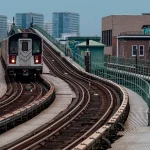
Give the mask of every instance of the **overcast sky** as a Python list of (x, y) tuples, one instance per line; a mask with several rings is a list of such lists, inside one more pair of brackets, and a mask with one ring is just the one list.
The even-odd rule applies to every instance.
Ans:
[(106, 16), (118, 14), (118, 15), (125, 14), (132, 14), (134, 15), (144, 13), (149, 13), (150, 11), (150, 1), (148, 0), (144, 0), (140, 1), (136, 0), (0, 0), (0, 15), (6, 15), (9, 20), (12, 20), (13, 16), (17, 13), (31, 12), (36, 13), (42, 13), (44, 16), (44, 20), (47, 21), (52, 21), (52, 13), (55, 12), (74, 12), (79, 13), (80, 17), (80, 34), (84, 36), (88, 36), (101, 35), (101, 19)]

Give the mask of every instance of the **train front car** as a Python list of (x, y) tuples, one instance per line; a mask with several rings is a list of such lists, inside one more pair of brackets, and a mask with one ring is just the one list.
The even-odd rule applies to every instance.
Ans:
[(30, 76), (36, 78), (37, 75), (42, 73), (43, 66), (42, 47), (43, 49), (42, 39), (37, 35), (33, 33), (19, 33), (12, 35), (8, 40), (8, 53), (7, 70), (9, 75), (12, 76), (16, 77), (16, 75)]

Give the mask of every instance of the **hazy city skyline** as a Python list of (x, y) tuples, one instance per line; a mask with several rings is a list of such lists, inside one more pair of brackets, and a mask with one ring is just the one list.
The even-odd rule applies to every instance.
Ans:
[[(69, 0), (62, 0), (64, 1), (56, 0), (43, 0), (45, 1), (29, 0), (24, 1), (22, 0), (13, 0), (11, 5), (11, 0), (4, 0), (6, 1), (1, 1), (0, 11), (0, 15), (6, 15), (8, 19), (8, 20), (12, 20), (13, 16), (17, 13), (25, 13), (27, 12), (40, 13), (44, 15), (44, 21), (52, 20), (52, 13), (55, 12), (72, 12), (79, 13), (80, 17), (80, 34), (85, 36), (88, 35), (90, 36), (101, 35), (101, 21), (102, 17), (108, 16), (111, 15), (137, 15), (143, 13), (150, 13), (149, 2), (148, 0), (139, 1), (133, 0), (128, 0), (124, 1), (116, 0), (110, 1), (106, 0), (104, 1), (96, 0), (90, 1), (92, 0), (81, 0), (83, 1), (77, 0), (73, 1)], [(136, 8), (135, 6), (136, 3)]]

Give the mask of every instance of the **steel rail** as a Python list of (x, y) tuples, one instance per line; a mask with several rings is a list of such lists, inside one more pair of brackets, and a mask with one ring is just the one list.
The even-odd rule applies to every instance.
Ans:
[[(53, 134), (57, 132), (56, 131), (60, 130), (60, 128), (64, 127), (66, 125), (76, 117), (73, 117), (72, 119), (64, 124), (63, 125), (63, 126), (58, 129), (57, 130), (53, 132), (49, 135), (40, 140), (29, 146), (24, 149), (29, 149), (36, 145), (40, 143), (49, 137)], [(111, 94), (109, 90), (110, 89), (108, 89), (101, 85), (106, 91), (107, 89), (107, 91), (110, 95), (111, 99), (111, 103), (108, 110), (107, 110), (105, 114), (96, 124), (95, 126), (94, 126), (93, 127), (89, 132), (92, 132), (90, 131), (94, 129), (93, 128), (95, 128), (96, 125), (97, 126), (98, 123), (99, 125), (99, 122), (103, 119), (105, 119), (103, 118), (107, 115), (108, 111), (110, 111), (111, 108), (113, 104), (113, 99)], [(25, 144), (25, 142), (29, 142), (28, 141), (33, 139), (33, 137), (29, 138), (31, 139), (28, 139), (25, 141), (21, 143), (20, 143), (17, 145), (11, 148), (12, 149), (17, 149), (17, 147), (23, 144)], [(42, 133), (48, 130), (54, 126), (50, 126), (50, 127), (47, 128), (49, 129), (46, 129), (40, 133), (39, 133), (35, 135), (36, 137), (40, 135)], [(71, 115), (72, 112), (71, 112), (65, 116), (69, 117), (67, 116)], [(66, 118), (61, 118), (60, 122), (61, 121)], [(59, 74), (63, 75), (65, 74), (61, 73)], [(78, 105), (80, 106), (80, 102)], [(75, 116), (78, 116), (79, 112), (78, 114)], [(56, 125), (57, 121), (56, 123), (53, 125)], [(58, 72), (58, 69), (57, 70)]]
[[(78, 110), (78, 109), (84, 101), (84, 92), (83, 88), (85, 88), (81, 85), (80, 85), (74, 81), (78, 86), (78, 88), (80, 88), (83, 94), (83, 95), (80, 102), (79, 101), (78, 105), (75, 106), (69, 113), (64, 116), (59, 120), (50, 126), (34, 136), (18, 144), (11, 148), (10, 149), (10, 150), (17, 149), (17, 146), (18, 148), (21, 144), (22, 145), (31, 140), (33, 140), (33, 138), (35, 138), (39, 136), (41, 134), (48, 131), (49, 130), (53, 127), (58, 124), (63, 120), (64, 120), (77, 110)], [(40, 143), (42, 141), (43, 141), (49, 137), (53, 134), (55, 133), (69, 123), (81, 113), (87, 106), (90, 100), (90, 95), (88, 90), (86, 88), (86, 90), (88, 94), (88, 100), (87, 102), (81, 110), (73, 117), (67, 122), (64, 124), (58, 129), (54, 131), (49, 135), (40, 140), (25, 148), (24, 150), (27, 149), (31, 148), (36, 145)]]
[(109, 89), (104, 86), (100, 85), (106, 90), (106, 92), (107, 90), (110, 95), (111, 99), (111, 103), (108, 109), (102, 117), (102, 118), (99, 119), (95, 125), (90, 128), (90, 130), (89, 130), (85, 133), (79, 138), (73, 142), (63, 149), (64, 150), (70, 149), (70, 148), (82, 139), (86, 137), (88, 137), (86, 136), (94, 130), (94, 128), (95, 128), (99, 125), (97, 124), (101, 124), (100, 123), (109, 113), (113, 106), (113, 97)]
[[(17, 91), (16, 91), (9, 97), (5, 100), (0, 102), (0, 109), (9, 105), (14, 102), (14, 101), (20, 97), (23, 92), (23, 87), (21, 83), (19, 82), (21, 89), (19, 94), (18, 92), (18, 94), (13, 100), (12, 98), (17, 94)], [(8, 100), (12, 99), (11, 101)]]

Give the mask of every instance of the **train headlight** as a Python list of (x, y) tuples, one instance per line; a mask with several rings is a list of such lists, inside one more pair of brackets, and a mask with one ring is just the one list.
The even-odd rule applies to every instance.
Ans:
[(41, 64), (41, 55), (35, 55), (34, 58), (34, 64)]
[(10, 61), (13, 63), (15, 63), (15, 60), (13, 59)]
[(37, 64), (39, 62), (37, 58), (35, 61)]
[(9, 55), (9, 63), (12, 64), (16, 64), (16, 56), (12, 55)]

